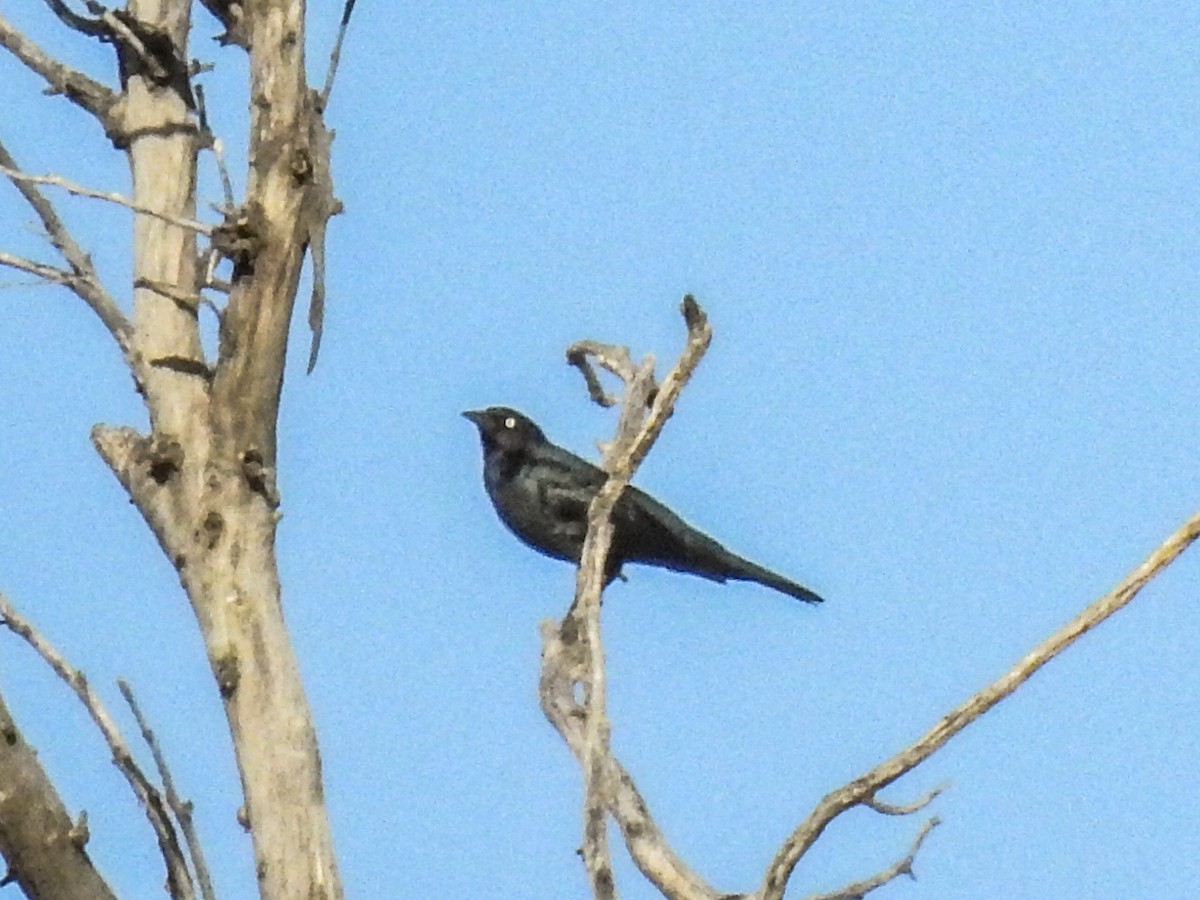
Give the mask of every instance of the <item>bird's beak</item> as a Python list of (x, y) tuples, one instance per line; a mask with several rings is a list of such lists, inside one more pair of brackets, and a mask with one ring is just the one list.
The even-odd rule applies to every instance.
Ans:
[(461, 415), (471, 421), (478, 427), (482, 427), (484, 419), (484, 413), (479, 410), (470, 410), (462, 412)]

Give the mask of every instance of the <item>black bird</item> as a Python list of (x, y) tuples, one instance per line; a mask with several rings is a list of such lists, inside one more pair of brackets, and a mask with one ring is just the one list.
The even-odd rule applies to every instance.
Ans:
[[(483, 449), (485, 486), (496, 512), (507, 527), (528, 546), (548, 556), (578, 564), (586, 534), (588, 505), (608, 477), (601, 469), (550, 442), (539, 427), (522, 413), (503, 406), (463, 412), (479, 429)], [(822, 598), (807, 588), (735, 554), (690, 525), (646, 493), (629, 485), (620, 496), (613, 513), (614, 535), (605, 571), (605, 586), (618, 576), (624, 563), (641, 563), (692, 574), (721, 583), (730, 579), (756, 582), (809, 603), (822, 603)]]

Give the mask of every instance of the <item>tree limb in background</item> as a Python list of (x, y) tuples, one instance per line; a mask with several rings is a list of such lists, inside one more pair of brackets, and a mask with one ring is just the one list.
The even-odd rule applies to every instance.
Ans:
[[(131, 336), (129, 323), (113, 298), (103, 287), (89, 257), (75, 241), (58, 215), (54, 207), (35, 185), (24, 179), (9, 176), (11, 181), (40, 219), (50, 242), (69, 265), (73, 276), (69, 282), (62, 282), (85, 301), (106, 327), (128, 359), (131, 351)], [(9, 171), (20, 171), (20, 168), (5, 146), (0, 141), (0, 166)]]
[(912, 868), (916, 855), (929, 833), (941, 823), (937, 816), (927, 820), (919, 831), (906, 856), (874, 876), (864, 880), (854, 882), (841, 889), (833, 892), (811, 895), (805, 900), (862, 900), (868, 894), (889, 883), (902, 875), (907, 875), (911, 878), (915, 878)]
[[(314, 141), (313, 92), (305, 81), (303, 4), (286, 0), (262, 0), (253, 4), (208, 4), (237, 25), (249, 50), (249, 164), (245, 197), (213, 232), (213, 243), (232, 260), (228, 299), (222, 311), (215, 360), (206, 357), (193, 298), (209, 278), (201, 267), (195, 231), (138, 213), (134, 219), (134, 311), (139, 353), (148, 361), (142, 392), (151, 425), (145, 435), (129, 427), (96, 426), (92, 442), (127, 492), (176, 570), (197, 620), (234, 745), (262, 899), (306, 897), (335, 900), (343, 895), (326, 807), (316, 732), (284, 617), (275, 541), (280, 500), (275, 477), (278, 414), (291, 317), (313, 218), (313, 172), (327, 166), (327, 145)], [(134, 201), (179, 219), (195, 219), (197, 157), (205, 143), (196, 108), (180, 88), (169, 91), (136, 71), (127, 82), (128, 118), (139, 123), (128, 143)], [(137, 35), (158, 36), (177, 53), (187, 46), (192, 3), (133, 0), (128, 7)]]
[[(292, 0), (210, 1), (204, 4), (249, 53), (246, 102), (250, 117), (246, 197), (222, 210), (226, 220), (211, 230), (212, 253), (201, 263), (196, 212), (197, 158), (212, 137), (201, 126), (187, 55), (193, 12), (192, 0), (129, 0), (114, 10), (86, 0), (45, 0), (66, 27), (116, 45), (121, 91), (113, 92), (55, 61), (0, 19), (0, 44), (41, 77), (98, 117), (129, 163), (133, 261), (132, 304), (127, 316), (101, 286), (94, 269), (36, 185), (5, 152), (0, 159), (66, 262), (60, 269), (7, 253), (0, 263), (69, 286), (89, 304), (120, 344), (149, 418), (147, 430), (97, 425), (92, 442), (119, 480), (177, 572), (195, 614), (233, 741), (253, 846), (258, 895), (265, 900), (339, 900), (343, 894), (326, 805), (315, 729), (284, 617), (275, 543), (280, 501), (275, 475), (278, 415), (292, 313), (306, 251), (320, 257), (315, 321), (323, 301), (324, 222), (337, 211), (328, 161), (332, 136), (321, 119), (321, 95), (306, 83), (304, 3)], [(211, 263), (217, 253), (226, 253), (233, 266), (216, 336), (216, 359), (208, 360), (199, 322), (201, 291), (213, 283)]]
[(24, 182), (57, 187), (71, 194), (84, 197), (103, 200), (184, 228), (191, 229), (201, 234), (212, 235), (213, 226), (197, 220), (175, 216), (138, 203), (115, 192), (106, 192), (84, 186), (57, 175), (34, 175), (0, 164), (0, 173), (15, 182)]
[(0, 880), (0, 888), (14, 883), (27, 897), (50, 898), (61, 900), (116, 900), (115, 896), (93, 865), (86, 851), (86, 827), (76, 827), (38, 758), (37, 751), (25, 741), (2, 698), (0, 698), (0, 783), (4, 786), (0, 794), (0, 852), (8, 862), (8, 871)]
[(0, 623), (29, 644), (74, 692), (103, 736), (113, 755), (113, 763), (123, 775), (141, 804), (156, 835), (167, 872), (167, 886), (172, 898), (191, 900), (194, 896), (192, 881), (172, 823), (159, 792), (140, 769), (118, 727), (82, 672), (71, 665), (52, 643), (15, 609), (5, 595), (0, 594)]
[(1000, 678), (951, 711), (915, 743), (848, 784), (826, 795), (809, 816), (785, 842), (770, 865), (758, 896), (765, 900), (780, 900), (796, 864), (834, 818), (854, 806), (875, 804), (875, 794), (926, 760), (956, 735), (1014, 692), (1048, 662), (1093, 628), (1128, 604), (1146, 584), (1170, 564), (1200, 536), (1200, 516), (1199, 512), (1176, 530), (1115, 588), (1088, 606), (1067, 624), (1044, 640)]
[(62, 95), (94, 116), (108, 132), (112, 131), (112, 108), (117, 98), (116, 92), (86, 75), (57, 60), (20, 32), (0, 15), (0, 45), (9, 51), (29, 69), (44, 79), (49, 86), (49, 90)]
[(215, 900), (215, 895), (202, 847), (192, 816), (193, 806), (190, 801), (184, 801), (178, 796), (165, 756), (128, 683), (123, 679), (118, 679), (118, 687), (137, 722), (143, 738), (150, 750), (160, 777), (167, 803), (183, 833), (203, 900)]
[(45, 0), (46, 4), (62, 23), (73, 30), (90, 37), (103, 37), (108, 33), (101, 19), (90, 19), (74, 12), (61, 0)]
[(46, 282), (69, 287), (73, 287), (76, 277), (72, 272), (2, 251), (0, 251), (0, 265), (29, 273)]
[[(588, 356), (626, 381), (626, 391), (616, 437), (604, 454), (603, 466), (609, 477), (589, 506), (587, 535), (582, 552), (574, 603), (558, 628), (548, 624), (543, 629), (543, 662), (540, 692), (542, 709), (580, 761), (585, 781), (583, 857), (596, 898), (616, 896), (606, 834), (606, 813), (613, 816), (639, 869), (669, 897), (717, 898), (721, 896), (686, 867), (665, 842), (628, 773), (617, 762), (608, 743), (610, 727), (604, 707), (605, 677), (599, 617), (605, 565), (612, 537), (611, 513), (620, 495), (673, 411), (674, 402), (711, 342), (712, 331), (702, 311), (689, 294), (681, 304), (688, 329), (687, 346), (660, 389), (654, 385), (652, 356), (635, 368), (626, 349), (592, 342), (580, 342), (568, 349), (568, 361), (583, 371), (591, 397), (604, 405), (598, 379), (587, 360)], [(575, 686), (583, 687), (584, 706), (575, 701)]]

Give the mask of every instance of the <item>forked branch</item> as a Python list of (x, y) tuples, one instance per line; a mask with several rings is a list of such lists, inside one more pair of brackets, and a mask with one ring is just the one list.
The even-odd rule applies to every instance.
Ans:
[[(23, 178), (10, 176), (11, 181), (40, 219), (48, 240), (68, 264), (72, 277), (68, 280), (48, 279), (65, 285), (78, 295), (95, 313), (117, 342), (123, 353), (129, 356), (131, 348), (131, 327), (113, 297), (105, 290), (89, 257), (76, 242), (58, 215), (54, 207), (33, 182)], [(5, 146), (0, 141), (0, 166), (7, 172), (21, 172), (20, 168)]]
[(913, 744), (848, 784), (826, 795), (807, 818), (785, 842), (770, 865), (758, 896), (765, 900), (780, 900), (796, 864), (834, 818), (854, 806), (878, 804), (874, 799), (876, 793), (925, 761), (957, 734), (1019, 688), (1047, 663), (1085, 634), (1128, 604), (1146, 584), (1170, 564), (1200, 536), (1200, 516), (1199, 512), (1182, 525), (1111, 591), (1095, 601), (1064, 626), (1044, 640), (1001, 677), (951, 711)]
[[(684, 352), (660, 388), (654, 384), (652, 356), (636, 367), (625, 348), (583, 341), (568, 349), (568, 361), (582, 370), (593, 398), (604, 405), (604, 396), (588, 358), (622, 378), (626, 388), (617, 435), (604, 455), (603, 466), (609, 477), (589, 507), (588, 530), (582, 552), (574, 603), (559, 627), (545, 627), (541, 695), (543, 709), (580, 761), (585, 779), (583, 856), (595, 897), (615, 897), (606, 830), (607, 815), (613, 816), (637, 865), (668, 897), (716, 897), (720, 895), (688, 869), (670, 849), (655, 826), (632, 780), (612, 755), (605, 704), (605, 670), (600, 628), (600, 601), (606, 562), (612, 538), (611, 514), (620, 495), (672, 413), (674, 403), (711, 341), (711, 328), (691, 295), (682, 304), (689, 337)], [(582, 709), (573, 697), (576, 684), (583, 688), (584, 702)]]
[[(592, 362), (620, 377), (626, 387), (618, 435), (605, 453), (603, 466), (610, 476), (589, 509), (589, 528), (578, 577), (575, 602), (560, 625), (543, 624), (542, 708), (582, 765), (585, 779), (585, 837), (582, 851), (596, 897), (615, 896), (604, 833), (606, 811), (619, 826), (633, 860), (648, 879), (671, 900), (713, 900), (726, 896), (705, 883), (671, 850), (628, 773), (615, 758), (608, 743), (609, 725), (604, 708), (604, 671), (599, 615), (605, 560), (611, 540), (611, 513), (615, 502), (670, 415), (674, 401), (707, 346), (712, 334), (702, 313), (689, 296), (683, 306), (690, 330), (687, 349), (659, 388), (653, 384), (651, 359), (636, 367), (625, 348), (583, 341), (568, 349), (568, 361), (582, 370), (591, 397), (603, 406), (616, 401), (604, 391)], [(891, 804), (878, 799), (878, 793), (930, 757), (953, 737), (1025, 683), (1040, 668), (1097, 625), (1128, 604), (1138, 592), (1200, 536), (1199, 513), (1188, 520), (1123, 581), (1031, 651), (1003, 676), (953, 710), (908, 748), (822, 799), (806, 820), (787, 839), (768, 868), (763, 884), (747, 900), (780, 900), (798, 862), (836, 816), (858, 805), (886, 815), (910, 815), (926, 807), (943, 790), (939, 787), (910, 804)], [(832, 892), (814, 895), (811, 900), (848, 900), (862, 897), (912, 870), (916, 854), (939, 820), (933, 816), (921, 826), (907, 854), (876, 874)]]

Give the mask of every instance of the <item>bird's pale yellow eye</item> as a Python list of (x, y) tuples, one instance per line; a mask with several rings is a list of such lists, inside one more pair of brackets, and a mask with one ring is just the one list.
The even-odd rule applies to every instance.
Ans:
[(515, 418), (510, 416), (505, 419), (504, 424), (507, 429), (511, 429), (515, 428), (516, 424)]

